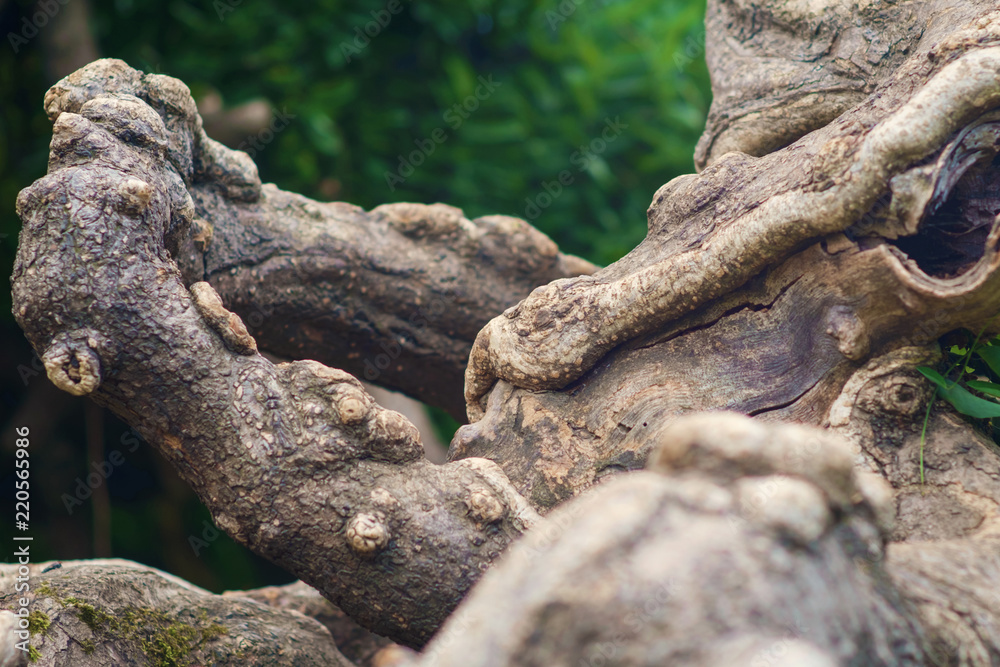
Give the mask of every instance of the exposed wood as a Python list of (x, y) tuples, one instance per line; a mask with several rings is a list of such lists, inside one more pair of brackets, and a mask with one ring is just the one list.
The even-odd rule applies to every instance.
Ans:
[(706, 414), (680, 419), (665, 431), (651, 471), (624, 474), (559, 507), (548, 516), (549, 524), (511, 547), (509, 555), (486, 575), (416, 662), (422, 667), (493, 667), (605, 665), (653, 667), (663, 665), (776, 665), (827, 667), (838, 665), (926, 665), (920, 625), (906, 602), (886, 584), (883, 551), (887, 519), (891, 519), (891, 495), (881, 480), (853, 470), (849, 447), (833, 436), (800, 426), (766, 425), (732, 414)]
[(516, 485), (540, 507), (551, 507), (611, 471), (641, 467), (658, 428), (672, 416), (700, 410), (728, 409), (765, 417), (826, 424), (829, 409), (849, 377), (864, 364), (900, 346), (933, 344), (939, 336), (961, 326), (977, 327), (1000, 309), (1000, 232), (993, 212), (988, 225), (976, 227), (976, 257), (955, 270), (932, 270), (924, 253), (905, 254), (902, 242), (937, 232), (939, 207), (966, 202), (970, 195), (957, 185), (970, 178), (992, 182), (1000, 177), (995, 164), (1000, 128), (993, 111), (1000, 107), (1000, 46), (1000, 20), (994, 15), (918, 52), (864, 102), (789, 147), (757, 159), (733, 152), (698, 175), (681, 177), (659, 189), (649, 210), (650, 232), (644, 242), (623, 259), (593, 275), (543, 287), (481, 331), (470, 362), (466, 386), (470, 418), (484, 417), (458, 432), (451, 457), (484, 456), (500, 462)]

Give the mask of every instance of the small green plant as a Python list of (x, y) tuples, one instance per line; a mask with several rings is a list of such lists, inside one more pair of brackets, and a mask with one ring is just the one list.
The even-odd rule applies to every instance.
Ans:
[(935, 385), (935, 392), (928, 404), (921, 433), (919, 462), (921, 484), (925, 483), (924, 460), (924, 449), (931, 408), (937, 397), (946, 400), (960, 413), (973, 418), (990, 420), (991, 434), (995, 442), (1000, 442), (1000, 423), (993, 421), (1000, 418), (1000, 403), (993, 399), (1000, 398), (1000, 335), (984, 342), (982, 337), (989, 323), (970, 342), (971, 332), (959, 334), (965, 338), (964, 344), (953, 344), (948, 347), (948, 370), (943, 374), (937, 370), (926, 366), (921, 366), (916, 369)]

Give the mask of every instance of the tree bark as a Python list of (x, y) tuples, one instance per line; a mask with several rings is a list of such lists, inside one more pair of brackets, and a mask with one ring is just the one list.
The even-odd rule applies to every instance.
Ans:
[[(960, 327), (979, 327), (1000, 309), (1000, 255), (997, 250), (1000, 171), (993, 164), (1000, 136), (1000, 47), (990, 45), (1000, 29), (994, 15), (921, 49), (864, 102), (788, 147), (760, 158), (730, 152), (700, 174), (680, 177), (659, 189), (650, 208), (648, 238), (623, 259), (591, 276), (559, 281), (534, 291), (525, 301), (490, 322), (479, 335), (470, 360), (466, 388), (471, 424), (460, 430), (451, 457), (484, 456), (499, 461), (513, 481), (537, 506), (550, 507), (611, 472), (641, 467), (658, 428), (673, 416), (693, 411), (727, 409), (772, 419), (829, 424), (828, 413), (851, 376), (896, 348), (932, 346), (941, 335)], [(952, 231), (944, 210), (969, 210), (969, 218)], [(987, 214), (971, 209), (985, 202)], [(913, 366), (933, 358), (930, 351)]]
[(850, 449), (839, 438), (802, 426), (766, 425), (728, 412), (682, 418), (666, 430), (647, 471), (623, 474), (551, 512), (546, 527), (530, 532), (479, 584), (415, 663), (421, 667), (583, 665), (609, 664), (632, 667), (677, 664), (697, 666), (774, 664), (819, 667), (853, 664), (894, 666), (927, 664), (921, 628), (908, 604), (888, 584), (883, 565), (884, 539), (892, 517), (891, 492), (878, 477), (853, 470)]
[[(711, 2), (708, 50), (716, 99), (697, 158), (701, 173), (672, 180), (653, 196), (647, 239), (623, 260), (595, 273), (519, 220), (489, 217), (470, 222), (446, 205), (395, 204), (366, 213), (346, 204), (319, 204), (259, 183), (250, 159), (206, 139), (186, 88), (174, 79), (140, 74), (117, 61), (98, 61), (56, 85), (45, 99), (55, 124), (49, 175), (21, 193), (17, 206), (24, 223), (13, 280), (15, 315), (57, 386), (107, 405), (156, 445), (198, 492), (224, 531), (303, 578), (363, 625), (407, 646), (420, 647), (449, 619), (421, 657), (397, 650), (391, 664), (445, 665), (709, 664), (783, 660), (792, 665), (1000, 664), (1000, 559), (1000, 449), (933, 396), (915, 368), (938, 360), (937, 338), (961, 326), (995, 331), (1000, 295), (1000, 16), (990, 2), (817, 3)], [(464, 377), (468, 416), (442, 467), (424, 461), (412, 425), (375, 404), (350, 375), (310, 360), (274, 365), (257, 353), (257, 343), (280, 356), (326, 360), (455, 411), (468, 341), (483, 321), (509, 306), (477, 335)], [(462, 607), (452, 612), (485, 570), (491, 570)]]
[(264, 349), (284, 358), (309, 358), (338, 366), (366, 380), (395, 389), (464, 418), (461, 385), (469, 350), (477, 332), (493, 315), (516, 303), (535, 287), (558, 278), (593, 272), (597, 268), (584, 260), (559, 253), (554, 243), (522, 220), (490, 215), (470, 222), (459, 209), (441, 204), (388, 204), (367, 212), (347, 203), (319, 203), (260, 182), (255, 166), (245, 153), (230, 150), (208, 138), (186, 86), (166, 76), (140, 73), (120, 61), (102, 60), (57, 83), (46, 95), (45, 108), (53, 122), (63, 112), (78, 113), (85, 102), (99, 95), (135, 95), (149, 103), (161, 116), (167, 160), (186, 187), (171, 209), (166, 245), (187, 284), (207, 280), (218, 292), (227, 306), (242, 317)]
[(337, 647), (347, 660), (359, 667), (378, 667), (375, 662), (380, 651), (395, 645), (389, 640), (374, 634), (361, 627), (342, 611), (333, 605), (316, 590), (300, 581), (286, 586), (275, 586), (245, 591), (228, 591), (222, 594), (226, 597), (247, 598), (278, 609), (294, 611), (319, 621), (330, 633)]
[[(832, 120), (812, 118), (819, 130), (802, 121), (817, 110), (767, 77), (748, 78), (745, 71), (782, 72), (762, 62), (782, 40), (814, 38), (813, 26), (772, 21), (773, 6), (754, 2), (743, 15), (760, 8), (763, 19), (750, 36), (738, 22), (710, 34), (709, 61), (720, 65), (719, 79), (746, 96), (719, 96), (702, 147), (720, 144), (763, 156), (702, 150), (703, 173), (676, 179), (657, 192), (649, 212), (650, 234), (627, 258), (593, 275), (544, 287), (483, 329), (472, 352), (466, 388), (470, 417), (479, 420), (458, 432), (450, 456), (482, 456), (498, 461), (521, 493), (543, 511), (582, 492), (609, 475), (642, 467), (680, 415), (707, 410), (734, 410), (767, 421), (807, 422), (841, 433), (852, 443), (859, 468), (877, 473), (893, 484), (897, 519), (884, 571), (927, 635), (923, 659), (937, 664), (1000, 665), (1000, 598), (993, 595), (1000, 572), (995, 552), (1000, 520), (1000, 458), (997, 446), (941, 405), (932, 408), (924, 447), (920, 436), (930, 388), (914, 368), (937, 362), (937, 338), (959, 327), (996, 331), (1000, 226), (1000, 125), (1000, 16), (990, 4), (906, 3), (884, 11), (918, 13), (886, 34), (917, 34), (909, 43), (901, 37), (868, 79), (870, 94)], [(767, 105), (791, 116), (768, 137), (760, 136), (770, 116), (747, 112), (746, 102), (760, 94), (762, 81), (774, 89)], [(789, 68), (802, 76), (815, 67), (818, 91), (835, 79), (832, 52), (806, 65), (789, 46)], [(872, 48), (848, 37), (872, 17), (862, 14), (851, 27), (824, 22), (845, 48)], [(906, 664), (901, 653), (885, 662), (871, 647), (855, 648), (865, 664)], [(709, 5), (710, 27), (737, 10), (721, 0)], [(722, 57), (749, 40), (754, 47), (737, 66)], [(735, 118), (729, 126), (718, 119), (726, 112)], [(721, 593), (708, 581), (703, 590)]]
[[(354, 665), (341, 655), (327, 629), (317, 621), (294, 611), (278, 609), (249, 599), (215, 595), (158, 570), (127, 561), (114, 559), (33, 564), (29, 569), (30, 592), (15, 593), (18, 565), (0, 565), (1, 607), (9, 610), (20, 609), (18, 598), (28, 595), (30, 613), (28, 642), (38, 653), (31, 663), (52, 667), (105, 667), (109, 665), (174, 665), (184, 667), (200, 664), (347, 667)], [(19, 651), (22, 664), (28, 664), (27, 655)]]
[[(198, 126), (192, 100), (182, 83), (167, 77), (141, 74), (117, 61), (98, 61), (56, 86), (46, 97), (46, 108), (55, 120), (50, 173), (20, 194), (17, 207), (24, 222), (13, 279), (15, 315), (57, 386), (76, 395), (89, 395), (128, 421), (176, 467), (211, 511), (217, 524), (235, 539), (291, 571), (372, 630), (409, 645), (421, 646), (506, 545), (539, 518), (493, 463), (475, 458), (438, 467), (425, 460), (415, 429), (398, 414), (378, 407), (354, 377), (311, 360), (275, 365), (263, 358), (239, 317), (226, 309), (208, 282), (187, 283), (173, 256), (189, 270), (199, 243), (205, 244), (208, 226), (199, 220), (185, 181), (199, 181), (237, 201), (255, 202), (259, 188), (250, 159), (203, 139), (192, 145), (189, 123)], [(282, 206), (304, 211), (313, 205), (265, 188)], [(154, 108), (185, 111), (162, 116)], [(443, 577), (451, 587), (436, 586)]]

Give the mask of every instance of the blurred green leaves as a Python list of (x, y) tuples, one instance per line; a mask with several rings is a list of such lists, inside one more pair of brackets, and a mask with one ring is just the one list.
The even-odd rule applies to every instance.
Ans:
[[(210, 1), (179, 0), (159, 3), (95, 0), (95, 28), (102, 51), (142, 68), (181, 77), (197, 95), (216, 88), (229, 106), (261, 96), (299, 118), (256, 158), (264, 179), (317, 198), (324, 198), (323, 179), (337, 180), (336, 197), (368, 208), (390, 201), (442, 201), (464, 208), (470, 217), (495, 213), (524, 216), (525, 202), (569, 165), (570, 154), (599, 135), (607, 117), (621, 116), (630, 128), (534, 222), (567, 249), (604, 264), (613, 261), (639, 242), (645, 234), (645, 211), (655, 189), (673, 177), (693, 170), (692, 154), (709, 102), (708, 78), (700, 51), (704, 3), (681, 0), (576, 0), (414, 3), (406, 0), (384, 27), (374, 20), (388, 7), (388, 0), (346, 0), (243, 2), (220, 18)], [(401, 186), (390, 192), (384, 174), (443, 122), (444, 112), (473, 93), (479, 76), (491, 76), (502, 84)], [(346, 62), (343, 45), (364, 46)], [(566, 15), (553, 29), (546, 14)]]
[[(90, 0), (93, 32), (102, 55), (120, 58), (139, 69), (178, 77), (188, 84), (197, 100), (217, 91), (228, 108), (262, 97), (270, 109), (285, 110), (296, 118), (254, 155), (264, 180), (318, 199), (340, 199), (369, 208), (391, 201), (445, 202), (463, 208), (469, 217), (498, 213), (526, 217), (526, 208), (567, 169), (573, 181), (531, 221), (569, 251), (606, 265), (631, 250), (646, 234), (645, 210), (658, 186), (693, 169), (692, 154), (709, 105), (709, 84), (703, 57), (703, 0), (483, 0), (416, 3), (411, 0), (221, 0), (230, 9), (221, 13), (213, 0), (171, 0), (145, 4), (134, 0)], [(45, 71), (44, 39), (39, 36), (21, 50), (0, 49), (0, 263), (11, 266), (20, 223), (13, 211), (17, 192), (45, 173), (51, 125), (41, 109), (44, 92), (55, 82)], [(391, 190), (385, 176), (439, 127), (448, 137), (401, 183)], [(572, 157), (601, 135), (608, 118), (620, 118), (629, 128), (579, 170)], [(474, 94), (483, 76), (501, 84), (455, 127), (447, 113)], [(32, 0), (10, 0), (0, 7), (0, 23), (11, 28), (33, 10)], [(0, 296), (1, 319), (11, 325), (9, 289)]]

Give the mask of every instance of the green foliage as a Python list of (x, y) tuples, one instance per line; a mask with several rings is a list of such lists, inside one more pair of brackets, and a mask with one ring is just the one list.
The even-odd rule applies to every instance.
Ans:
[(985, 342), (980, 341), (985, 328), (973, 340), (971, 332), (960, 333), (966, 340), (964, 345), (950, 345), (944, 364), (949, 368), (944, 374), (933, 368), (922, 366), (916, 369), (935, 385), (935, 393), (928, 405), (921, 436), (920, 451), (920, 480), (924, 482), (923, 452), (931, 405), (936, 398), (942, 398), (952, 405), (959, 413), (972, 418), (990, 420), (989, 424), (994, 442), (1000, 442), (1000, 422), (993, 421), (1000, 417), (1000, 402), (991, 399), (1000, 397), (1000, 336)]
[[(947, 380), (935, 370), (925, 367), (919, 367), (919, 371), (937, 386), (937, 395), (951, 403), (961, 414), (980, 419), (989, 419), (1000, 417), (1000, 403), (978, 397), (960, 385), (957, 381), (953, 382)], [(991, 387), (1000, 387), (991, 383), (977, 383)], [(966, 383), (975, 388), (976, 383)]]
[[(703, 52), (704, 0), (530, 0), (418, 3), (401, 0), (286, 0), (282, 2), (219, 0), (175, 0), (147, 4), (132, 0), (92, 0), (92, 26), (102, 55), (121, 58), (136, 68), (182, 78), (199, 98), (216, 89), (229, 107), (263, 96), (275, 109), (295, 116), (255, 157), (263, 179), (318, 199), (339, 199), (369, 208), (391, 201), (446, 202), (463, 208), (470, 217), (498, 213), (526, 217), (568, 250), (602, 264), (613, 262), (645, 236), (645, 211), (656, 189), (675, 176), (693, 171), (692, 154), (711, 99)], [(0, 48), (0, 85), (5, 98), (0, 117), (0, 235), (0, 263), (11, 266), (19, 222), (12, 211), (16, 192), (44, 174), (51, 127), (42, 110), (42, 95), (54, 81), (45, 71), (41, 39), (34, 39), (18, 53)], [(448, 136), (403, 183), (391, 188), (386, 179), (439, 127)], [(32, 7), (29, 0), (7, 3), (4, 25), (13, 30)], [(602, 129), (616, 118), (628, 128), (598, 152)], [(484, 101), (474, 98), (480, 76), (500, 84)], [(391, 18), (372, 38), (364, 34), (373, 24), (372, 12)], [(573, 180), (544, 207), (564, 170)], [(9, 318), (9, 289), (0, 294), (0, 317)], [(387, 14), (392, 1), (401, 3), (398, 14)]]
[[(693, 170), (692, 154), (709, 102), (708, 79), (701, 52), (703, 3), (688, 0), (644, 1), (570, 0), (401, 3), (399, 14), (388, 14), (388, 0), (334, 0), (243, 3), (221, 13), (209, 2), (140, 3), (129, 0), (96, 0), (97, 30), (102, 50), (146, 71), (159, 71), (185, 80), (197, 97), (214, 87), (230, 106), (261, 96), (296, 118), (255, 156), (264, 179), (316, 198), (339, 198), (368, 208), (390, 201), (442, 201), (464, 208), (469, 216), (500, 213), (526, 217), (527, 199), (536, 199), (566, 169), (574, 179), (533, 221), (569, 250), (606, 264), (630, 250), (645, 234), (645, 211), (656, 189), (674, 176)], [(402, 184), (386, 180), (439, 128), (446, 136)], [(606, 120), (617, 118), (628, 127), (601, 151), (579, 151), (600, 139)], [(493, 94), (480, 87), (480, 77), (497, 84)], [(382, 29), (372, 14), (390, 19)], [(380, 28), (372, 38), (365, 29)]]
[[(703, 52), (704, 0), (531, 0), (418, 3), (401, 0), (286, 0), (282, 2), (92, 0), (92, 26), (102, 55), (121, 58), (136, 68), (182, 78), (198, 99), (214, 89), (230, 107), (263, 96), (274, 110), (295, 118), (255, 155), (263, 179), (318, 199), (340, 199), (369, 208), (391, 201), (445, 202), (464, 208), (470, 217), (496, 213), (527, 217), (565, 249), (606, 265), (635, 246), (645, 235), (645, 211), (656, 189), (675, 176), (693, 171), (692, 153), (711, 99)], [(0, 235), (0, 263), (11, 265), (19, 223), (12, 212), (16, 193), (44, 173), (51, 127), (41, 108), (42, 95), (54, 81), (46, 72), (40, 37), (16, 53), (0, 48), (0, 86), (5, 91), (0, 123)], [(29, 0), (8, 3), (4, 25), (15, 28), (32, 7)], [(401, 183), (391, 178), (416, 150), (421, 164)], [(481, 77), (496, 84), (495, 91), (477, 100)], [(617, 119), (623, 129), (609, 142), (600, 135)], [(9, 318), (9, 291), (4, 289), (0, 309)], [(431, 141), (436, 129), (445, 133), (443, 143)], [(434, 151), (418, 152), (430, 140)]]

